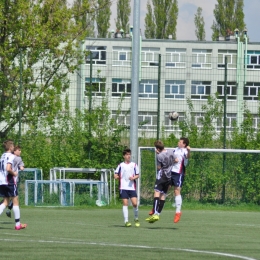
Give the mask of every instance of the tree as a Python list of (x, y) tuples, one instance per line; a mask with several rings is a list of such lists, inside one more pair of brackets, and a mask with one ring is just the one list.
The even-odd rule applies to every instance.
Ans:
[[(79, 11), (74, 7), (68, 7), (65, 0), (44, 0), (38, 1), (30, 0), (26, 1), (22, 0), (3, 0), (0, 4), (0, 68), (0, 139), (6, 138), (9, 133), (11, 133), (21, 118), (21, 123), (25, 124), (29, 127), (37, 127), (39, 118), (45, 118), (46, 122), (53, 123), (62, 106), (62, 94), (69, 88), (69, 73), (73, 73), (82, 61), (82, 56), (77, 45), (78, 40), (83, 40), (86, 36), (86, 27), (76, 22), (82, 20), (86, 13), (91, 12), (90, 8), (89, 1), (83, 0)], [(22, 86), (22, 98), (20, 101), (20, 88)], [(20, 111), (17, 104), (22, 103)], [(22, 67), (22, 73), (19, 72)], [(20, 77), (22, 81), (20, 85)]]
[(244, 16), (243, 8), (244, 6), (244, 1), (242, 0), (217, 0), (218, 4), (215, 5), (214, 13), (215, 19), (217, 21), (213, 21), (213, 24), (211, 28), (213, 32), (212, 35), (212, 40), (216, 40), (218, 36), (225, 36), (228, 34), (232, 34), (236, 28), (240, 31), (243, 31), (245, 27)]
[(148, 1), (147, 4), (147, 13), (145, 19), (145, 37), (148, 39), (154, 39), (155, 37), (155, 30), (154, 23), (155, 25), (153, 14), (152, 7), (150, 1)]
[(131, 9), (130, 4), (131, 0), (117, 0), (117, 18), (115, 22), (116, 22), (116, 29), (121, 30), (119, 29), (123, 29), (125, 33), (129, 31), (129, 19), (131, 11)]
[(178, 4), (177, 0), (152, 0), (152, 5), (150, 0), (147, 3), (147, 9), (148, 11), (145, 18), (145, 37), (149, 39), (149, 38), (164, 39), (168, 38), (171, 34), (173, 39), (176, 39), (176, 32), (178, 13)]
[(202, 15), (202, 8), (200, 7), (198, 7), (197, 12), (195, 15), (194, 21), (196, 29), (195, 32), (197, 39), (197, 40), (202, 41), (206, 40), (205, 39), (205, 30), (204, 26), (205, 24), (204, 19)]
[[(76, 22), (82, 26), (86, 32), (85, 32), (87, 37), (94, 37), (94, 29), (95, 11), (94, 13), (95, 8), (94, 1), (91, 2), (86, 0), (74, 0), (73, 4), (73, 8), (79, 13), (81, 13), (81, 15), (79, 16), (75, 16), (75, 18)], [(93, 5), (91, 9), (88, 10), (84, 9), (84, 4), (88, 3)]]
[(111, 1), (109, 0), (97, 0), (98, 7), (97, 9), (96, 16), (96, 20), (98, 32), (98, 37), (101, 38), (106, 38), (108, 33), (108, 30), (110, 26), (111, 7)]

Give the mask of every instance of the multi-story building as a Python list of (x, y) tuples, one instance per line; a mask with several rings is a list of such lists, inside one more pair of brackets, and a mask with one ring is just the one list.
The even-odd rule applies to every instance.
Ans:
[[(237, 122), (239, 126), (244, 116), (244, 107), (248, 108), (254, 119), (254, 125), (256, 129), (259, 122), (258, 114), (260, 86), (260, 43), (247, 42), (246, 35), (243, 41), (238, 37), (231, 35), (224, 40), (215, 42), (201, 41), (151, 40), (141, 40), (139, 99), (139, 108), (138, 112), (139, 122), (144, 122), (142, 129), (155, 132), (157, 125), (157, 116), (160, 116), (160, 125), (165, 127), (165, 131), (172, 131), (174, 127), (168, 117), (169, 112), (174, 110), (179, 112), (181, 121), (188, 110), (192, 112), (194, 122), (199, 126), (201, 125), (200, 119), (203, 115), (203, 108), (207, 103), (208, 97), (217, 93), (217, 99), (224, 100), (224, 87), (227, 86), (227, 130), (232, 130), (232, 122)], [(106, 39), (88, 38), (81, 44), (82, 51), (91, 51), (91, 54), (86, 55), (86, 63), (81, 66), (77, 74), (77, 86), (71, 90), (77, 98), (70, 101), (75, 108), (88, 108), (90, 82), (92, 99), (98, 104), (103, 94), (107, 95), (112, 115), (118, 110), (118, 104), (123, 96), (119, 122), (129, 125), (130, 121), (130, 113), (125, 113), (130, 110), (131, 102), (131, 76), (132, 42), (131, 38), (112, 38)], [(220, 129), (223, 125), (223, 121), (216, 120), (216, 127)], [(158, 103), (158, 89), (160, 93), (160, 112), (157, 111)], [(227, 68), (225, 71), (225, 60), (227, 56)], [(190, 106), (192, 102), (192, 111)]]

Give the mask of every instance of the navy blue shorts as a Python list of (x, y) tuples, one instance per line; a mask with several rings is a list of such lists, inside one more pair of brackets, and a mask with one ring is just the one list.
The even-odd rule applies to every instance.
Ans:
[(9, 197), (14, 197), (18, 196), (18, 192), (17, 185), (11, 184), (13, 185), (0, 185), (0, 197), (6, 197), (11, 198)]
[(182, 187), (182, 186), (184, 182), (184, 176), (185, 176), (184, 174), (180, 174), (178, 173), (172, 172), (171, 176), (171, 180), (172, 186), (177, 187)]
[(135, 190), (126, 190), (122, 189), (121, 191), (120, 189), (120, 198), (123, 199), (127, 199), (135, 197), (137, 197), (137, 194)]

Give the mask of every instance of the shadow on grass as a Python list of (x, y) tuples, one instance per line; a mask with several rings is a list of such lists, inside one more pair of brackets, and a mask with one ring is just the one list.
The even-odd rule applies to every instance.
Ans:
[(176, 230), (179, 228), (171, 227), (147, 227), (145, 228), (154, 230), (159, 229), (172, 230)]

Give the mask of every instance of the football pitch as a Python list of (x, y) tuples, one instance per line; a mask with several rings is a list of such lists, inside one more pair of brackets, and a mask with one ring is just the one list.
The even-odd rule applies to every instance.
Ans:
[(210, 210), (184, 210), (180, 222), (176, 224), (172, 222), (174, 210), (164, 210), (159, 221), (152, 224), (146, 223), (145, 219), (150, 209), (139, 209), (140, 227), (134, 227), (132, 207), (129, 207), (129, 217), (132, 227), (124, 227), (122, 209), (90, 208), (29, 208), (23, 207), (21, 211), (22, 221), (28, 224), (26, 230), (14, 231), (14, 220), (6, 217), (5, 212), (0, 216), (0, 237), (1, 259), (34, 259), (102, 259), (171, 259), (186, 260), (191, 259), (195, 260), (208, 259), (243, 259), (247, 260), (260, 259), (260, 212), (242, 212)]

